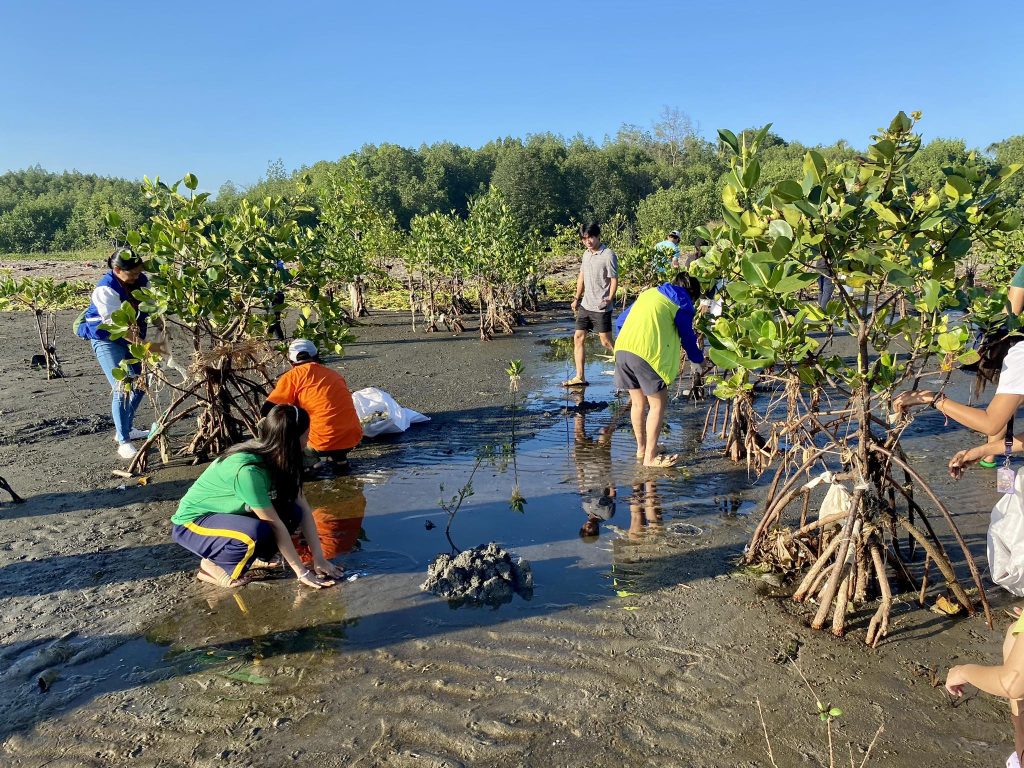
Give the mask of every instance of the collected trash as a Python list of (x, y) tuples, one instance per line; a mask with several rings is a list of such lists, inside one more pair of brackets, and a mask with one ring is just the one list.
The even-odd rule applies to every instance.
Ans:
[(428, 567), (427, 579), (420, 585), (420, 589), (453, 601), (459, 601), (496, 606), (511, 601), (515, 593), (526, 599), (532, 598), (533, 578), (530, 563), (521, 557), (514, 557), (493, 542), (463, 552), (455, 556), (443, 553), (438, 555)]
[(382, 390), (370, 387), (352, 393), (353, 403), (363, 429), (364, 436), (373, 437), (384, 434), (402, 433), (412, 424), (429, 421), (429, 417), (399, 405), (390, 394)]

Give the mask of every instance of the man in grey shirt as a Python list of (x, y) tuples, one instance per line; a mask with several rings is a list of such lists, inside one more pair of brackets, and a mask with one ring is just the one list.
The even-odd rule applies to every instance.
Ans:
[(567, 387), (580, 387), (588, 384), (585, 378), (585, 340), (588, 332), (596, 331), (603, 347), (613, 351), (611, 317), (617, 285), (617, 255), (601, 241), (599, 224), (581, 225), (581, 238), (587, 250), (584, 252), (576, 286), (575, 297), (570, 306), (576, 316), (574, 342), (574, 358), (577, 374), (562, 384)]

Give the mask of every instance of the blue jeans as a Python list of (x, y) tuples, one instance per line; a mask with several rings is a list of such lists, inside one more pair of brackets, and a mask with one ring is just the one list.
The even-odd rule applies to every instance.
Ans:
[[(91, 339), (91, 344), (100, 365), (112, 388), (112, 401), (111, 410), (118, 442), (123, 443), (129, 442), (135, 413), (143, 398), (143, 392), (135, 389), (128, 394), (123, 392), (121, 385), (113, 376), (112, 371), (119, 366), (122, 360), (130, 357), (127, 343), (121, 340), (115, 341)], [(129, 367), (133, 374), (138, 375), (142, 372), (138, 364)]]

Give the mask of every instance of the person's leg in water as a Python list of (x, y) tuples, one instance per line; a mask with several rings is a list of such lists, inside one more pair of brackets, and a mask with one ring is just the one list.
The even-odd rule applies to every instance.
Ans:
[(645, 396), (648, 407), (645, 428), (646, 440), (644, 458), (644, 467), (670, 467), (675, 465), (679, 459), (678, 454), (668, 455), (659, 454), (657, 440), (663, 424), (668, 397), (668, 390), (666, 388)]
[(586, 381), (585, 372), (585, 343), (587, 334), (586, 330), (577, 329), (574, 333), (574, 360), (576, 371), (576, 378), (582, 381)]
[[(143, 391), (134, 388), (128, 393), (123, 393), (121, 382), (114, 378), (113, 372), (128, 355), (127, 345), (116, 342), (93, 339), (91, 344), (98, 361), (112, 389), (111, 411), (118, 443), (123, 444), (131, 442), (134, 415), (143, 397)], [(130, 367), (132, 374), (138, 375), (141, 370), (137, 364)]]
[(647, 401), (640, 388), (628, 390), (630, 397), (630, 414), (632, 426), (637, 445), (637, 459), (643, 459), (646, 454), (646, 413)]

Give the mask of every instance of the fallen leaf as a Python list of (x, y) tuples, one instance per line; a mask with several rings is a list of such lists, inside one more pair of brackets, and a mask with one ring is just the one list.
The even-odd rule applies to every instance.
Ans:
[(148, 485), (150, 481), (150, 477), (146, 476), (145, 476), (138, 478), (138, 485), (143, 486), (144, 486)]
[(944, 595), (939, 595), (931, 609), (932, 611), (941, 615), (955, 615), (961, 611), (962, 607), (958, 604), (947, 599)]
[(638, 593), (620, 589), (616, 591), (617, 596), (623, 598), (635, 596), (639, 596), (640, 593)]
[(623, 606), (623, 609), (629, 611), (633, 611), (640, 610), (640, 606)]

